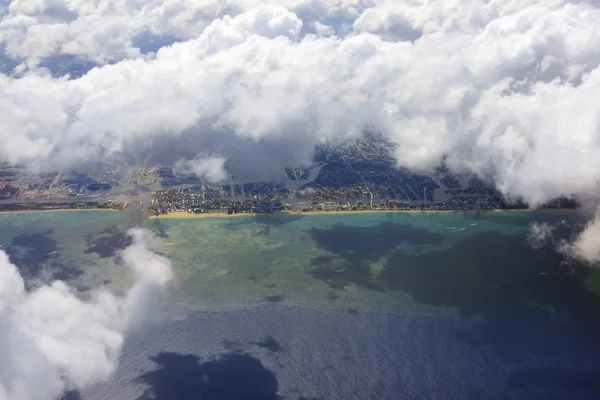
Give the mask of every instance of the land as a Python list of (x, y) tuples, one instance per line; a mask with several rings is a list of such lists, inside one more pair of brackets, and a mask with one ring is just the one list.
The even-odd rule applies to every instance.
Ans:
[[(369, 210), (351, 211), (346, 211), (292, 211), (280, 211), (274, 212), (270, 215), (339, 215), (352, 214), (375, 213), (432, 213), (455, 212), (454, 210)], [(264, 215), (260, 213), (237, 213), (231, 214), (218, 212), (208, 213), (196, 213), (184, 211), (178, 212), (171, 212), (163, 214), (149, 216), (149, 219), (177, 219), (227, 217), (248, 217)]]
[[(75, 209), (111, 209), (124, 210), (134, 205), (137, 218), (153, 217), (230, 216), (282, 213), (363, 212), (426, 212), (485, 210), (528, 209), (524, 203), (507, 203), (494, 185), (475, 176), (454, 175), (444, 163), (430, 171), (414, 171), (397, 167), (394, 156), (395, 146), (379, 134), (366, 134), (354, 143), (339, 146), (323, 145), (316, 148), (312, 165), (286, 167), (279, 171), (270, 171), (273, 180), (260, 182), (231, 170), (227, 181), (216, 184), (205, 181), (194, 175), (183, 174), (168, 165), (152, 165), (136, 168), (32, 174), (22, 166), (0, 165), (0, 211)], [(545, 206), (549, 208), (573, 208), (577, 206), (573, 200), (559, 199)]]
[[(165, 216), (177, 218), (186, 218), (192, 216), (247, 215), (283, 213), (362, 212), (405, 212), (527, 209), (527, 205), (522, 203), (507, 203), (500, 192), (492, 184), (474, 176), (459, 176), (452, 174), (444, 163), (431, 171), (413, 171), (397, 167), (393, 155), (396, 147), (380, 135), (368, 134), (355, 142), (344, 146), (320, 146), (316, 148), (312, 165), (301, 167), (286, 167), (280, 179), (268, 182), (253, 182), (244, 177), (231, 176), (229, 181), (217, 185), (204, 182), (183, 186), (178, 184), (167, 168), (162, 169), (169, 179), (166, 183), (174, 185), (152, 193), (148, 211), (151, 216)], [(563, 199), (545, 206), (552, 208), (571, 208), (576, 206), (569, 200)]]
[(87, 210), (92, 211), (96, 210), (105, 211), (127, 211), (127, 203), (87, 203), (65, 204), (43, 204), (21, 203), (15, 203), (17, 204), (4, 205), (0, 205), (0, 213), (11, 212), (40, 212), (59, 211), (82, 210)]

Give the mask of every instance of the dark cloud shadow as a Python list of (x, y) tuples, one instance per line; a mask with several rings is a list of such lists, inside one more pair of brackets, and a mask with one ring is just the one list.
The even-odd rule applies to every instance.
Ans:
[(154, 235), (161, 238), (167, 238), (169, 237), (168, 232), (168, 226), (163, 222), (157, 219), (153, 219), (150, 228)]
[(320, 256), (311, 259), (311, 267), (307, 272), (315, 278), (323, 281), (335, 289), (341, 289), (350, 284), (353, 284), (373, 290), (378, 291), (382, 291), (384, 287), (380, 282), (375, 281), (373, 275), (369, 261), (347, 259), (331, 256)]
[(59, 247), (56, 240), (53, 238), (54, 230), (46, 230), (46, 231), (27, 234), (22, 234), (14, 237), (10, 245), (5, 249), (10, 259), (17, 267), (21, 275), (27, 284), (30, 280), (42, 277), (49, 280), (60, 280), (67, 281), (75, 279), (79, 277), (83, 274), (82, 270), (76, 267), (64, 265), (58, 259)]
[(276, 227), (291, 223), (304, 218), (304, 215), (272, 214), (266, 214), (262, 215), (258, 215), (232, 219), (223, 226), (228, 229), (236, 229), (242, 226), (257, 224), (260, 225), (265, 225), (265, 228), (262, 232), (262, 234), (270, 234), (270, 227)]
[(317, 228), (310, 229), (309, 233), (314, 241), (323, 249), (349, 260), (356, 260), (375, 261), (386, 255), (394, 248), (403, 243), (414, 245), (439, 245), (444, 239), (443, 235), (430, 232), (425, 228), (421, 228), (408, 224), (399, 224), (388, 222), (382, 222), (377, 225), (369, 227), (357, 227), (338, 224), (330, 228), (321, 229)]
[(373, 275), (370, 263), (376, 261), (390, 253), (393, 249), (402, 244), (409, 244), (413, 246), (438, 245), (443, 241), (444, 236), (409, 224), (399, 224), (388, 222), (382, 222), (377, 225), (369, 227), (357, 227), (338, 224), (326, 229), (314, 228), (310, 229), (309, 233), (318, 246), (334, 255), (319, 256), (312, 259), (310, 267), (307, 272), (317, 279), (324, 281), (333, 288), (339, 289), (352, 284), (381, 292), (385, 288)]
[(70, 390), (61, 395), (57, 400), (82, 400), (82, 398), (80, 392), (76, 390)]
[(259, 341), (254, 343), (259, 347), (264, 348), (270, 351), (271, 352), (279, 352), (283, 350), (281, 344), (271, 335), (267, 335), (264, 340)]
[(249, 355), (234, 353), (226, 354), (217, 359), (201, 363), (199, 357), (192, 355), (182, 355), (174, 353), (162, 353), (150, 359), (158, 365), (158, 369), (146, 373), (137, 378), (138, 382), (144, 383), (150, 387), (138, 400), (152, 399), (157, 400), (188, 400), (277, 400), (278, 383), (274, 373), (264, 367), (259, 360)]
[[(77, 267), (61, 265), (59, 266), (55, 266), (55, 270), (51, 271), (51, 280), (55, 280), (68, 281), (79, 278), (84, 275), (84, 271)], [(84, 286), (77, 286), (78, 290), (85, 291), (90, 289)]]
[(132, 244), (133, 240), (131, 236), (125, 233), (120, 231), (116, 225), (109, 225), (95, 237), (91, 236), (86, 237), (87, 247), (84, 252), (87, 254), (95, 253), (104, 258), (112, 257), (116, 255), (118, 251), (124, 249)]
[(54, 230), (46, 230), (46, 231), (27, 234), (22, 234), (14, 237), (10, 246), (6, 247), (6, 251), (13, 263), (18, 267), (21, 274), (24, 278), (32, 278), (37, 276), (41, 271), (42, 266), (55, 258), (58, 251), (57, 241), (52, 236)]
[(276, 302), (281, 302), (285, 299), (285, 295), (274, 295), (270, 296), (267, 296), (263, 299), (269, 302), (273, 302), (278, 303)]
[(428, 305), (455, 307), (466, 317), (482, 316), (484, 320), (482, 331), (477, 335), (468, 335), (462, 338), (473, 343), (491, 343), (503, 349), (503, 355), (518, 358), (525, 354), (535, 353), (544, 354), (566, 351), (565, 343), (569, 343), (568, 351), (599, 351), (597, 336), (599, 332), (600, 299), (585, 289), (586, 272), (584, 268), (572, 270), (563, 264), (564, 259), (551, 248), (546, 248), (536, 251), (529, 246), (524, 235), (509, 236), (494, 232), (487, 232), (466, 238), (450, 249), (420, 254), (411, 254), (397, 250), (388, 259), (380, 276), (381, 282), (391, 289), (410, 293), (416, 301)]

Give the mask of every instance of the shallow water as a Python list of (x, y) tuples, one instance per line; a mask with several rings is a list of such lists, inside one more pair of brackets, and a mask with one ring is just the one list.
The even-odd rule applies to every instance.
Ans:
[[(178, 318), (127, 342), (119, 372), (112, 381), (84, 391), (83, 398), (229, 398), (270, 399), (277, 394), (285, 399), (452, 398), (598, 398), (600, 388), (594, 377), (599, 376), (600, 299), (593, 291), (599, 276), (565, 262), (550, 246), (533, 251), (525, 237), (532, 221), (563, 222), (557, 234), (568, 238), (582, 222), (575, 212), (542, 211), (538, 212), (412, 214), (408, 213), (325, 215), (150, 220), (145, 223), (164, 243), (160, 250), (171, 259), (177, 280), (170, 293), (170, 306)], [(116, 259), (119, 250), (128, 244), (124, 231), (129, 227), (121, 212), (72, 212), (0, 214), (0, 243), (32, 285), (53, 279), (66, 279), (85, 296), (88, 288), (104, 284), (119, 292), (131, 281)], [(245, 397), (218, 382), (240, 380)], [(198, 384), (190, 386), (177, 380), (182, 373)]]

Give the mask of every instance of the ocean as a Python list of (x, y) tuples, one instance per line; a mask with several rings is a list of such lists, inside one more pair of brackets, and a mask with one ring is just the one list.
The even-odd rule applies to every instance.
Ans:
[[(566, 261), (550, 243), (534, 251), (526, 237), (533, 221), (557, 224), (556, 234), (565, 239), (581, 228), (582, 219), (572, 211), (538, 211), (534, 212), (386, 213), (327, 215), (274, 215), (255, 217), (146, 220), (142, 225), (152, 230), (162, 243), (160, 251), (172, 260), (176, 281), (169, 293), (169, 317), (158, 326), (126, 341), (118, 370), (112, 379), (78, 393), (82, 399), (442, 399), (600, 399), (600, 278), (598, 273)], [(55, 279), (65, 280), (85, 297), (90, 288), (105, 284), (118, 294), (132, 282), (118, 262), (118, 251), (130, 242), (124, 231), (130, 226), (121, 213), (98, 211), (0, 214), (0, 244), (32, 286)]]

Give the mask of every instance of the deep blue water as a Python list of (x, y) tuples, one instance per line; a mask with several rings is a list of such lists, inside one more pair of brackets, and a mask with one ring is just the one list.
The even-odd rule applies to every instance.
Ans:
[[(586, 348), (576, 341), (567, 330), (557, 329), (544, 333), (560, 340), (556, 352), (507, 354), (502, 347), (490, 343), (503, 341), (503, 331), (489, 332), (480, 319), (462, 320), (416, 317), (349, 310), (325, 310), (286, 305), (265, 305), (246, 309), (215, 312), (199, 312), (128, 343), (119, 371), (110, 383), (98, 386), (85, 393), (84, 398), (95, 399), (157, 398), (162, 399), (471, 399), (596, 399), (600, 391), (597, 349)], [(525, 336), (529, 327), (533, 328), (531, 335), (539, 335), (537, 327), (520, 322), (518, 328)], [(546, 337), (530, 337), (532, 342)]]

